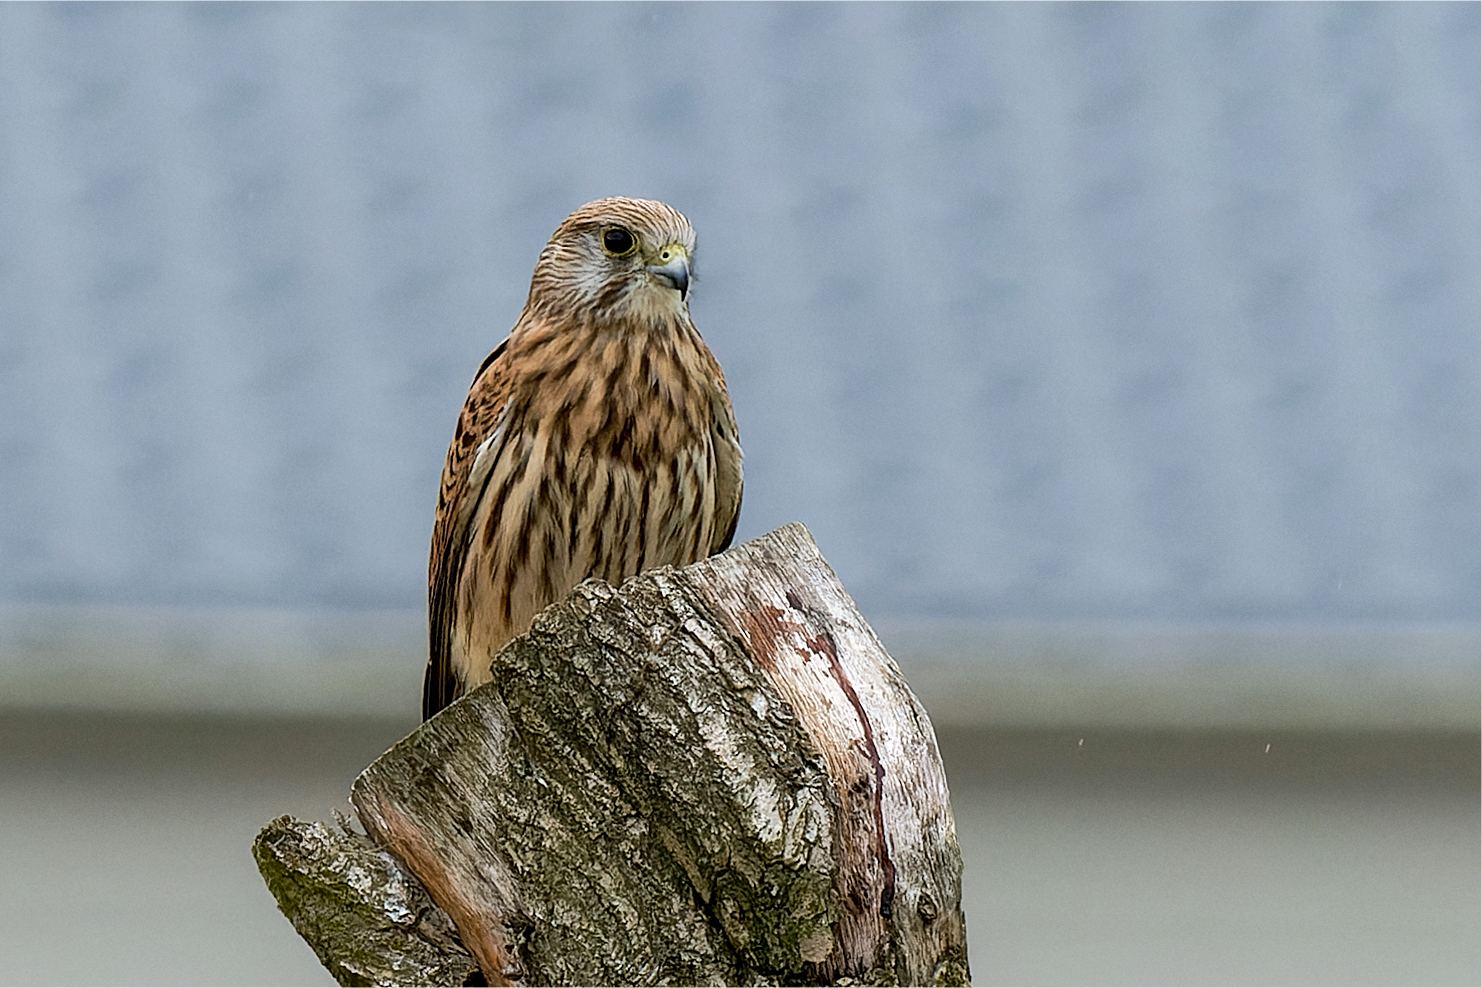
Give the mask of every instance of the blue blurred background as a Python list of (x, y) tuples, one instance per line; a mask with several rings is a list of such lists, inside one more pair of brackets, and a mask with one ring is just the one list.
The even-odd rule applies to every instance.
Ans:
[(423, 650), (426, 555), (441, 463), (472, 372), (516, 320), (539, 249), (569, 210), (606, 194), (662, 198), (688, 214), (700, 235), (693, 316), (726, 370), (748, 458), (739, 540), (802, 520), (931, 710), (954, 785), (975, 976), (979, 983), (1477, 983), (1479, 972), (1478, 667), (1482, 595), (1479, 4), (34, 4), (0, 3), (0, 889), (0, 983), (303, 983), (328, 977), (272, 906), (246, 854), (254, 830), (280, 811), (325, 819), (359, 769), (416, 722)]
[(0, 602), (418, 609), (437, 475), (471, 373), (517, 318), (539, 248), (572, 207), (610, 193), (662, 198), (688, 213), (701, 237), (693, 315), (727, 370), (748, 457), (741, 539), (801, 519), (868, 614), (978, 619), (1476, 621), (1479, 616), (1479, 77), (1477, 5), (556, 5), (16, 5), (0, 10)]

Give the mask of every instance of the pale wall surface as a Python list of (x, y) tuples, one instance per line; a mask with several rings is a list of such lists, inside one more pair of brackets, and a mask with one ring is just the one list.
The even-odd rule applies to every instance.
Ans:
[[(941, 735), (966, 871), (964, 900), (975, 984), (1190, 984), (1476, 985), (1480, 973), (1477, 733), (1311, 735), (1305, 733), (945, 732)], [(344, 800), (354, 775), (413, 725), (405, 721), (75, 717), (0, 714), (0, 984), (332, 984), (331, 979), (281, 915), (256, 874), (249, 847), (256, 830), (280, 812), (325, 821)]]
[(804, 520), (868, 615), (1034, 620), (1476, 622), (1478, 615), (1478, 6), (1404, 5), (215, 5), (0, 4), (0, 603), (363, 609), (419, 607), (437, 473), (468, 378), (517, 317), (536, 253), (562, 217), (582, 201), (613, 192), (661, 197), (688, 211), (701, 236), (695, 317), (727, 368), (749, 457), (741, 538)]

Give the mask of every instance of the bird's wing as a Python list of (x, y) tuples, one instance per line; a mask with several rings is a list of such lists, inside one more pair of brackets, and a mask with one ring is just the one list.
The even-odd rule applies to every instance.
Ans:
[(743, 490), (742, 455), (735, 415), (722, 378), (718, 378), (710, 393), (711, 413), (711, 437), (716, 459), (715, 496), (715, 536), (710, 547), (710, 554), (718, 553), (729, 547), (734, 536), (739, 518)]
[(429, 558), (429, 659), (424, 679), (423, 716), (426, 721), (457, 697), (460, 683), (453, 666), (451, 651), (457, 594), (467, 553), (468, 529), (501, 446), (501, 419), (509, 397), (510, 376), (504, 363), (508, 339), (491, 352), (477, 372), (459, 418), (456, 434), (449, 448), (442, 477)]

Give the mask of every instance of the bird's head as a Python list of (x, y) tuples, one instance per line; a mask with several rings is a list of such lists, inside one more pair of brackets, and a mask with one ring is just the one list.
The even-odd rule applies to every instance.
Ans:
[(624, 198), (607, 198), (588, 203), (571, 214), (558, 228), (540, 256), (532, 281), (529, 307), (549, 308), (553, 312), (581, 315), (596, 322), (636, 321), (651, 324), (668, 321), (686, 313), (696, 235), (684, 215), (662, 202)]

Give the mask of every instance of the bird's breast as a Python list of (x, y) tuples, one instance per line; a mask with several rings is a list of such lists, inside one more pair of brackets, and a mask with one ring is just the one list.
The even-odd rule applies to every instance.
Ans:
[(637, 340), (632, 335), (590, 340), (586, 348), (555, 347), (511, 395), (497, 453), (479, 502), (470, 537), (471, 564), (465, 569), (460, 625), (476, 640), (498, 645), (526, 629), (535, 613), (590, 576), (616, 584), (640, 571), (663, 565), (682, 566), (706, 557), (716, 535), (716, 455), (709, 426), (715, 385), (708, 351), (696, 352), (679, 333), (666, 338)]

